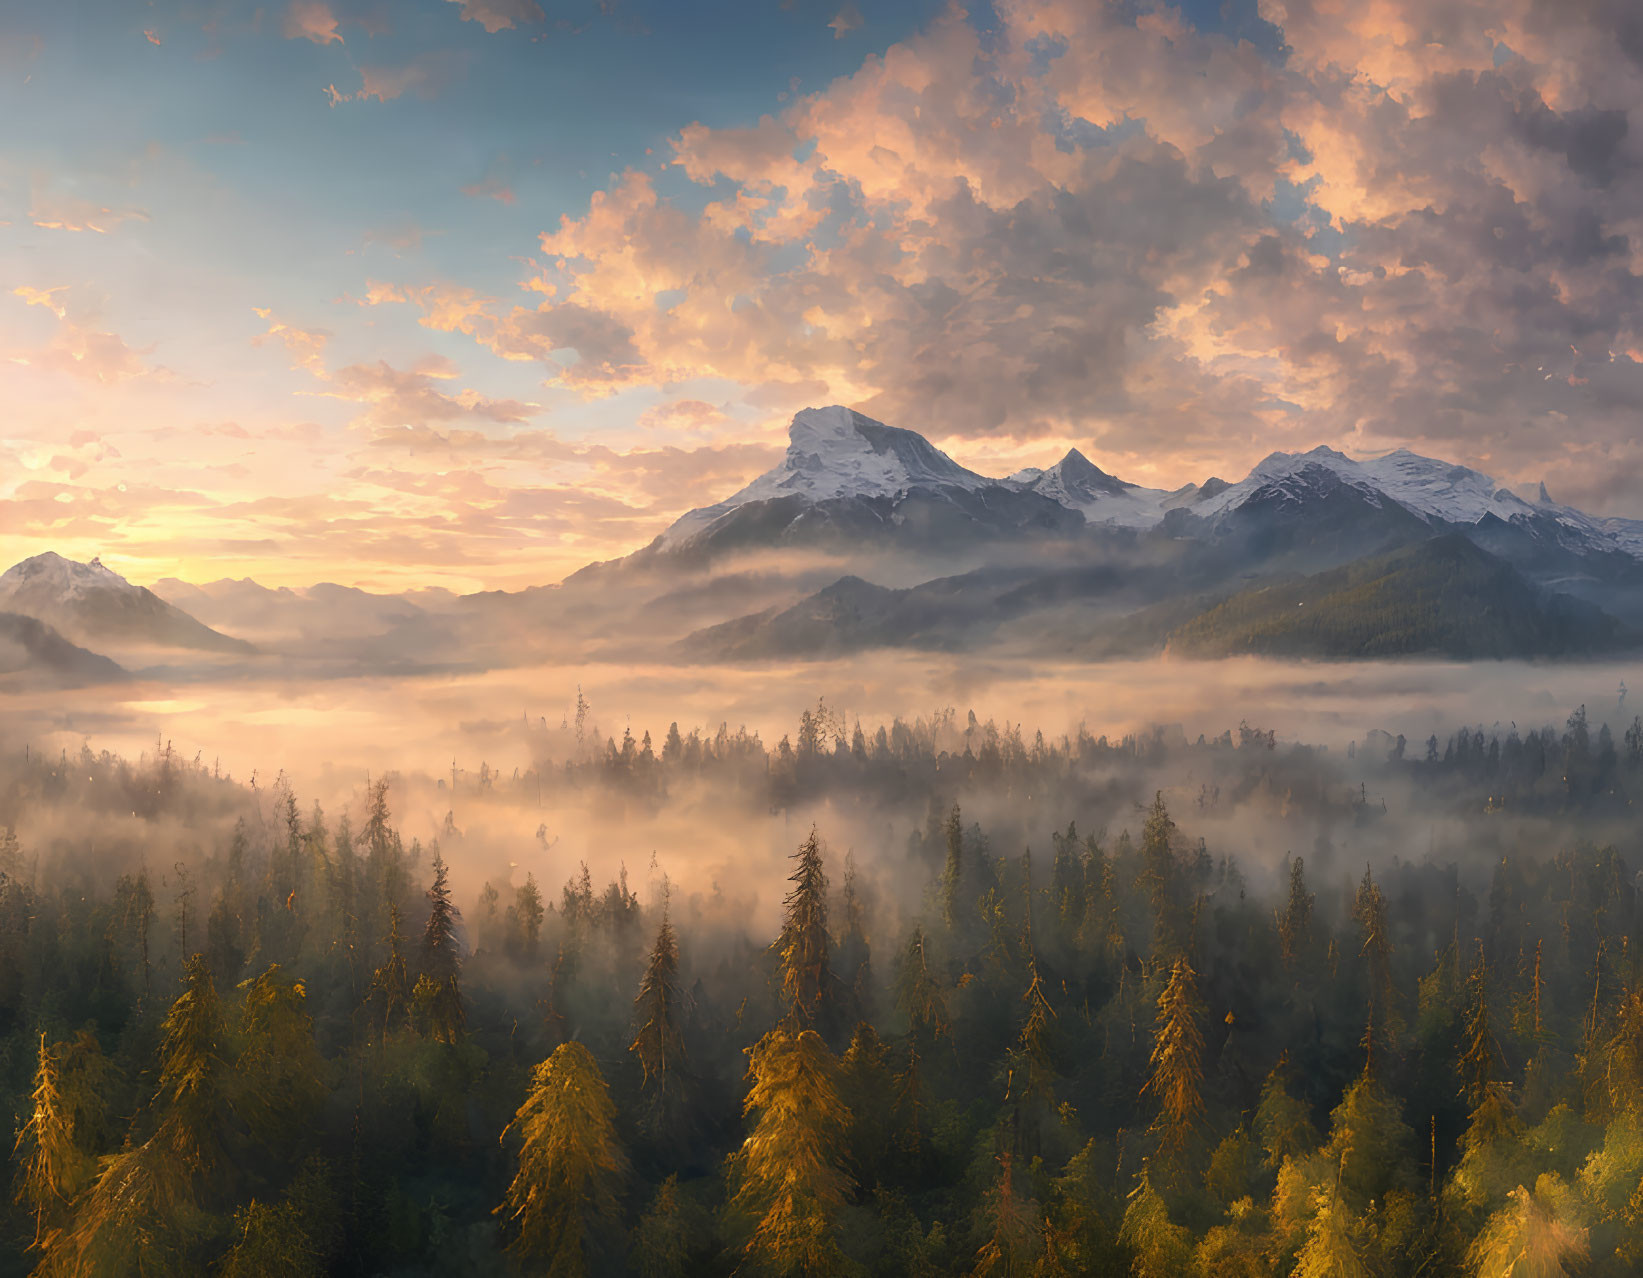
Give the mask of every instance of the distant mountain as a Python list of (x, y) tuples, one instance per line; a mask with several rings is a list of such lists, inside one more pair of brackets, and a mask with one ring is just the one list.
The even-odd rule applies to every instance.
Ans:
[(1201, 494), (1196, 483), (1172, 492), (1141, 487), (1110, 475), (1090, 461), (1076, 449), (1071, 449), (1059, 462), (1047, 469), (1028, 468), (1005, 479), (1004, 484), (1049, 498), (1065, 508), (1079, 513), (1089, 525), (1105, 524), (1130, 528), (1150, 528), (1160, 524), (1168, 510), (1189, 504)]
[[(1301, 453), (1272, 452), (1236, 484), (1213, 479), (1171, 491), (1147, 488), (1111, 475), (1075, 448), (1047, 469), (1030, 468), (999, 480), (968, 470), (913, 431), (886, 426), (841, 406), (801, 410), (790, 425), (788, 450), (779, 465), (725, 500), (688, 512), (641, 555), (644, 561), (658, 554), (701, 561), (724, 551), (877, 540), (880, 549), (911, 544), (929, 546), (1107, 531), (1219, 540), (1257, 555), (1314, 546), (1326, 560), (1330, 538), (1357, 554), (1453, 529), (1496, 539), (1496, 551), (1515, 561), (1522, 555), (1539, 556), (1546, 572), (1568, 572), (1571, 560), (1618, 555), (1643, 565), (1643, 521), (1594, 517), (1552, 501), (1542, 485), (1530, 502), (1480, 472), (1403, 449), (1360, 461), (1325, 446)], [(1505, 546), (1503, 536), (1523, 542), (1516, 550)], [(1368, 544), (1351, 544), (1359, 530)]]
[(328, 582), (302, 588), (267, 587), (249, 578), (219, 580), (198, 585), (166, 577), (153, 585), (154, 593), (204, 623), (261, 641), (285, 639), (334, 640), (379, 634), (421, 620), (427, 613), (450, 610), (458, 597), (445, 590), (421, 590), (410, 596), (379, 594)]
[(12, 612), (0, 612), (0, 679), (61, 687), (110, 682), (127, 678), (127, 672), (110, 659), (72, 644), (53, 628), (36, 618)]
[[(1527, 500), (1478, 471), (1403, 450), (1358, 460), (1330, 448), (1271, 453), (1236, 483), (1214, 477), (1170, 491), (1132, 484), (1073, 448), (1052, 465), (995, 479), (966, 468), (919, 435), (836, 405), (797, 413), (780, 463), (732, 495), (690, 511), (650, 544), (620, 559), (589, 565), (556, 584), (454, 597), (434, 591), (392, 597), (335, 585), (273, 590), (246, 579), (199, 586), (167, 579), (150, 595), (102, 568), (41, 555), (0, 578), (0, 605), (53, 622), (70, 638), (121, 656), (109, 636), (147, 628), (203, 646), (243, 645), (206, 627), (212, 623), (320, 672), (485, 668), (544, 660), (649, 660), (661, 643), (690, 660), (819, 657), (880, 647), (1027, 653), (1089, 659), (1146, 651), (1271, 650), (1318, 656), (1426, 652), (1556, 656), (1636, 644), (1643, 633), (1643, 521), (1594, 517), (1554, 501), (1542, 485)], [(1317, 620), (1265, 615), (1268, 605), (1287, 599), (1317, 610)], [(1386, 600), (1400, 592), (1420, 602), (1416, 619), (1396, 616)], [(1493, 639), (1467, 631), (1456, 600)], [(1385, 630), (1377, 637), (1358, 633), (1365, 616)]]
[(890, 427), (840, 406), (800, 411), (791, 422), (789, 448), (780, 464), (725, 500), (686, 513), (641, 555), (699, 562), (739, 550), (849, 545), (869, 539), (880, 546), (950, 551), (962, 545), (1078, 533), (1087, 523), (1081, 514), (1039, 493), (967, 470), (913, 431)]
[(1638, 640), (1598, 608), (1565, 595), (1540, 591), (1509, 565), (1457, 533), (1451, 533), (1309, 577), (1270, 583), (1242, 591), (1170, 631), (1164, 645), (1168, 653), (1193, 656), (1257, 655), (1349, 659), (1426, 655), (1460, 659), (1591, 655), (1610, 651)]
[(0, 609), (44, 621), (72, 641), (97, 647), (137, 645), (244, 654), (255, 651), (249, 644), (213, 630), (144, 587), (135, 586), (94, 559), (82, 564), (50, 551), (19, 562), (0, 576)]

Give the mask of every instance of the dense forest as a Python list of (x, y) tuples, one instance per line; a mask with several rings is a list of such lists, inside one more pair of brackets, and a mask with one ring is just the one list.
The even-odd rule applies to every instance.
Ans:
[[(1082, 731), (1053, 739), (950, 714), (868, 730), (816, 707), (772, 750), (746, 731), (602, 737), (579, 702), (574, 724), (531, 729), (533, 767), (373, 779), (325, 813), (286, 781), (236, 781), (163, 745), (139, 760), (0, 744), (0, 1103), (14, 1118), (11, 1195), (0, 1225), (0, 1273), (57, 1275), (876, 1275), (1529, 1276), (1635, 1274), (1643, 1264), (1643, 996), (1636, 804), (1643, 800), (1643, 721), (1617, 732), (1577, 711), (1559, 728), (1467, 728), (1419, 743), (1375, 732), (1344, 752), (1284, 741), (1247, 724), (1208, 740), (1165, 729), (1112, 741)], [(691, 822), (793, 832), (768, 929), (735, 891), (681, 874)], [(678, 849), (641, 847), (608, 884), (519, 814), (582, 808), (622, 817), (682, 808)], [(491, 874), (474, 834), (489, 809), (521, 828), (508, 870)], [(395, 803), (434, 794), (446, 815), (426, 838), (401, 835)]]

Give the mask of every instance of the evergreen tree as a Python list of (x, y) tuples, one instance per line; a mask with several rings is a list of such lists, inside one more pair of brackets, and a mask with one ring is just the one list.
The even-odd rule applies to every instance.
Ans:
[(1458, 1068), (1461, 1078), (1462, 1094), (1471, 1108), (1476, 1110), (1504, 1074), (1501, 1052), (1493, 1031), (1489, 997), (1488, 971), (1480, 939), (1472, 969), (1467, 980), (1463, 1038)]
[(1191, 1235), (1186, 1229), (1171, 1220), (1167, 1204), (1152, 1183), (1149, 1169), (1144, 1166), (1135, 1188), (1131, 1193), (1123, 1216), (1120, 1238), (1133, 1255), (1132, 1278), (1177, 1278), (1191, 1271)]
[(835, 1238), (836, 1217), (854, 1185), (843, 1164), (851, 1117), (838, 1091), (838, 1064), (819, 1035), (810, 1030), (773, 1029), (748, 1051), (750, 1087), (743, 1111), (755, 1120), (753, 1129), (731, 1161), (732, 1207), (750, 1225), (743, 1249), (744, 1263), (754, 1272), (785, 1277), (846, 1273), (850, 1267)]
[(1321, 1138), (1311, 1119), (1308, 1107), (1289, 1093), (1285, 1080), (1287, 1057), (1281, 1059), (1265, 1081), (1255, 1119), (1255, 1127), (1265, 1154), (1266, 1165), (1275, 1169), (1287, 1158), (1299, 1158), (1318, 1148)]
[(1286, 964), (1293, 964), (1310, 947), (1312, 914), (1315, 897), (1306, 890), (1303, 858), (1297, 857), (1291, 862), (1289, 896), (1279, 924), (1279, 935), (1282, 958)]
[(942, 828), (946, 846), (946, 856), (941, 882), (943, 914), (947, 926), (950, 931), (956, 928), (962, 911), (962, 893), (964, 874), (964, 854), (962, 821), (959, 807), (955, 803)]
[(1157, 1026), (1151, 1058), (1151, 1073), (1142, 1091), (1151, 1093), (1161, 1106), (1156, 1123), (1166, 1149), (1178, 1150), (1186, 1143), (1202, 1114), (1203, 1038), (1199, 1023), (1203, 1010), (1196, 988), (1196, 974), (1184, 957), (1177, 957), (1171, 965), (1169, 980), (1158, 999)]
[(895, 987), (896, 1007), (907, 1020), (912, 1034), (927, 1041), (950, 1034), (947, 1009), (941, 985), (930, 968), (925, 937), (921, 926), (915, 926), (898, 964)]
[(382, 965), (373, 973), (370, 996), (376, 1005), (381, 1028), (380, 1033), (385, 1040), (396, 1023), (403, 1023), (410, 1013), (412, 1002), (412, 992), (401, 929), (401, 915), (397, 905), (391, 905), (389, 911), (390, 925), (387, 940), (388, 953)]
[(784, 926), (773, 948), (779, 956), (779, 975), (782, 1000), (787, 1008), (783, 1023), (790, 1032), (808, 1028), (831, 1032), (836, 1028), (837, 982), (830, 966), (830, 941), (827, 925), (827, 881), (822, 862), (817, 832), (813, 831), (793, 856), (796, 866), (788, 881), (793, 885), (784, 900)]
[(1532, 1191), (1520, 1185), (1511, 1191), (1507, 1205), (1490, 1218), (1471, 1246), (1468, 1258), (1477, 1278), (1567, 1278), (1587, 1259), (1588, 1230), (1578, 1222), (1580, 1208), (1574, 1194), (1556, 1175), (1542, 1175)]
[(1172, 957), (1181, 951), (1187, 942), (1186, 918), (1180, 895), (1180, 870), (1173, 847), (1176, 830), (1160, 790), (1156, 795), (1144, 822), (1141, 850), (1142, 866), (1141, 882), (1152, 906), (1154, 929), (1154, 954), (1157, 959)]
[(433, 863), (434, 879), (426, 894), (430, 909), (422, 941), (422, 971), (418, 984), (422, 988), (420, 1001), (424, 1008), (430, 1037), (439, 1042), (455, 1044), (465, 1025), (466, 1014), (458, 982), (461, 960), (461, 951), (458, 930), (460, 914), (452, 900), (446, 864), (436, 851)]
[(679, 956), (674, 932), (665, 906), (662, 919), (634, 1007), (637, 1030), (629, 1048), (640, 1065), (641, 1074), (639, 1123), (649, 1136), (664, 1142), (681, 1141), (687, 1134), (689, 1081), (684, 1043), (678, 1022), (683, 995), (678, 986)]
[(515, 1173), (497, 1213), (506, 1219), (514, 1236), (510, 1248), (521, 1263), (551, 1278), (576, 1278), (606, 1272), (603, 1262), (616, 1234), (617, 1191), (627, 1166), (615, 1134), (615, 1108), (594, 1058), (581, 1043), (562, 1043), (533, 1073), (530, 1092), (502, 1136), (516, 1135), (520, 1142)]
[(244, 1005), (240, 1029), (243, 1047), (236, 1065), (237, 1085), (242, 1097), (240, 1107), (255, 1139), (263, 1149), (272, 1151), (290, 1147), (303, 1138), (312, 1115), (324, 1098), (324, 1062), (316, 1047), (305, 985), (289, 978), (275, 965), (242, 986)]
[(161, 1071), (153, 1106), (159, 1118), (154, 1138), (199, 1187), (220, 1193), (233, 1168), (228, 1149), (236, 1120), (233, 1109), (234, 1070), (228, 1055), (227, 1028), (205, 956), (196, 953), (186, 964), (184, 991), (173, 1004), (162, 1026)]
[(1395, 1005), (1395, 992), (1391, 967), (1392, 948), (1385, 897), (1367, 869), (1354, 897), (1353, 916), (1360, 929), (1361, 939), (1360, 953), (1363, 957), (1367, 992), (1367, 1015), (1363, 1041), (1367, 1069), (1373, 1073), (1383, 1049), (1391, 1049), (1400, 1024)]
[(853, 854), (847, 855), (841, 902), (844, 922), (839, 940), (838, 953), (840, 979), (847, 993), (853, 1014), (859, 1021), (869, 1010), (872, 980), (871, 971), (871, 952), (867, 929), (867, 911), (859, 887)]
[(18, 1169), (16, 1196), (34, 1219), (34, 1247), (48, 1251), (70, 1205), (92, 1170), (91, 1162), (76, 1144), (72, 1112), (61, 1090), (59, 1060), (41, 1032), (29, 1116), (17, 1135), (13, 1158)]
[(236, 1123), (231, 1101), (232, 1067), (226, 1056), (226, 1027), (205, 956), (197, 953), (186, 964), (183, 990), (162, 1025), (161, 1073), (150, 1110), (155, 1117), (153, 1135), (105, 1159), (76, 1212), (71, 1230), (56, 1239), (47, 1254), (44, 1272), (116, 1278), (199, 1271), (198, 1248), (210, 1225), (209, 1210), (230, 1200), (236, 1169), (228, 1151)]
[(972, 1278), (1027, 1278), (1036, 1273), (1044, 1251), (1044, 1219), (1038, 1203), (1031, 1195), (1029, 1186), (1017, 1186), (1012, 1150), (1005, 1150), (998, 1157), (1000, 1171), (986, 1206), (989, 1233), (970, 1271)]

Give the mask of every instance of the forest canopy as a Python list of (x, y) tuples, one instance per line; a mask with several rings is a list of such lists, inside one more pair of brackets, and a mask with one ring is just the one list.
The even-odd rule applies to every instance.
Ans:
[[(162, 745), (142, 758), (0, 749), (0, 1094), (14, 1131), (0, 1274), (945, 1275), (1623, 1275), (1643, 1266), (1643, 1019), (1634, 804), (1643, 798), (1643, 722), (1611, 727), (1578, 710), (1555, 728), (1463, 728), (1421, 743), (1372, 733), (1344, 753), (1287, 741), (1246, 722), (1211, 740), (1162, 729), (1113, 741), (1081, 732), (1058, 738), (950, 715), (868, 729), (816, 705), (776, 747), (728, 729), (601, 737), (581, 710), (571, 740), (517, 772), (453, 769), (449, 778), (375, 777), (325, 811), (288, 784), (233, 780)], [(674, 847), (616, 849), (640, 873), (598, 876), (547, 828), (574, 809), (601, 814), (601, 838), (671, 812)], [(710, 882), (688, 854), (711, 820), (761, 852)]]

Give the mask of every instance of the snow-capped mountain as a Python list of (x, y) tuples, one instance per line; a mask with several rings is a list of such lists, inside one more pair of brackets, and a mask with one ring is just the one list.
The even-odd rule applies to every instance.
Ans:
[[(842, 406), (804, 409), (792, 419), (789, 448), (780, 464), (725, 500), (683, 515), (661, 538), (658, 549), (677, 549), (756, 504), (780, 503), (782, 514), (754, 531), (788, 535), (807, 509), (824, 508), (835, 525), (845, 513), (839, 503), (873, 503), (874, 518), (844, 521), (864, 531), (883, 526), (885, 504), (896, 511), (911, 497), (960, 507), (972, 523), (995, 517), (1013, 533), (1030, 526), (1045, 505), (1075, 514), (1087, 526), (1146, 531), (1159, 526), (1176, 509), (1211, 523), (1258, 508), (1266, 519), (1287, 508), (1301, 519), (1310, 500), (1348, 495), (1360, 505), (1404, 519), (1405, 514), (1435, 529), (1506, 528), (1579, 554), (1620, 552), (1643, 561), (1643, 521), (1595, 518), (1551, 500), (1542, 486), (1531, 502), (1476, 470), (1402, 449), (1377, 457), (1357, 460), (1326, 446), (1299, 453), (1273, 452), (1233, 485), (1216, 479), (1170, 491), (1139, 486), (1106, 472), (1075, 448), (1048, 469), (1030, 468), (997, 480), (965, 468), (915, 432), (884, 425)], [(1002, 500), (1006, 492), (1041, 501), (1037, 513)]]
[(1082, 515), (1089, 524), (1131, 528), (1149, 528), (1159, 524), (1168, 508), (1191, 500), (1199, 492), (1196, 484), (1174, 491), (1145, 488), (1117, 478), (1098, 467), (1076, 449), (1071, 449), (1060, 461), (1047, 469), (1027, 468), (1010, 476), (1002, 482), (1020, 490), (1036, 493)]
[(809, 504), (866, 498), (898, 498), (918, 489), (974, 492), (999, 483), (962, 467), (916, 432), (890, 427), (841, 406), (802, 409), (791, 422), (787, 452), (779, 464), (724, 501), (686, 513), (662, 537), (663, 548), (680, 545), (737, 508), (794, 496)]
[(0, 576), (0, 610), (35, 618), (51, 626), (71, 640), (98, 649), (112, 645), (140, 645), (224, 652), (250, 652), (250, 645), (209, 628), (144, 587), (134, 585), (95, 559), (87, 563), (73, 561), (51, 551), (19, 562)]
[(1303, 453), (1276, 452), (1261, 461), (1243, 481), (1187, 504), (1194, 515), (1210, 519), (1242, 508), (1258, 498), (1266, 502), (1287, 501), (1299, 507), (1317, 490), (1320, 475), (1356, 490), (1372, 505), (1396, 505), (1432, 526), (1489, 531), (1500, 524), (1576, 553), (1623, 553), (1643, 560), (1643, 522), (1620, 519), (1599, 519), (1551, 500), (1543, 483), (1529, 502), (1483, 473), (1464, 466), (1424, 456), (1402, 448), (1375, 458), (1355, 460), (1336, 450), (1322, 446)]

